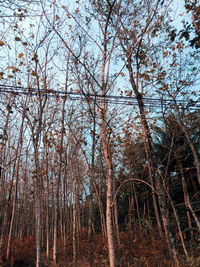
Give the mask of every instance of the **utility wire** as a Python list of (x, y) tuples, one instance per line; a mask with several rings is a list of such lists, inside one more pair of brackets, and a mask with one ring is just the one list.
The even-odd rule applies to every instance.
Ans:
[[(112, 95), (89, 94), (83, 94), (79, 92), (69, 92), (61, 90), (45, 89), (40, 89), (29, 87), (16, 86), (4, 85), (0, 85), (0, 93), (7, 94), (36, 96), (40, 95), (57, 98), (61, 98), (66, 97), (70, 100), (81, 100), (89, 102), (92, 101), (99, 103), (104, 99), (108, 103), (114, 104), (129, 105), (137, 104), (137, 98), (132, 96)], [(148, 97), (143, 97), (144, 104), (148, 106), (154, 107), (169, 106), (174, 104), (174, 101), (171, 99), (163, 99)], [(176, 100), (176, 103), (181, 106), (196, 110), (200, 108), (200, 100), (192, 101), (194, 100), (185, 101), (187, 100)]]

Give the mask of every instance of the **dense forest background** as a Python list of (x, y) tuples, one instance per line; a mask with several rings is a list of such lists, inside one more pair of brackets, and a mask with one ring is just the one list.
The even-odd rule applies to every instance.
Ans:
[(167, 266), (199, 266), (200, 232), (200, 101), (199, 96), (200, 60), (199, 56), (200, 40), (200, 0), (87, 0), (83, 1), (51, 0), (5, 0), (0, 3), (0, 151), (0, 266), (74, 266), (112, 266), (162, 267)]

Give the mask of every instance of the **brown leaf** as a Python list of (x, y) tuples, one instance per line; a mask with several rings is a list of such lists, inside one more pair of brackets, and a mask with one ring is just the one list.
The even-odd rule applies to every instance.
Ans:
[(149, 75), (145, 73), (144, 73), (141, 75), (145, 80), (150, 81), (151, 79)]
[(31, 75), (34, 76), (38, 76), (36, 72), (34, 71), (32, 71)]
[(21, 41), (22, 40), (18, 37), (15, 37), (16, 42), (17, 41)]
[(60, 19), (61, 18), (57, 15), (56, 14), (55, 19), (56, 21)]
[(25, 54), (22, 53), (18, 54), (18, 58), (22, 58), (24, 55)]
[(19, 70), (19, 69), (14, 67), (12, 71), (14, 73), (18, 72)]
[(119, 73), (122, 77), (126, 76), (125, 73), (121, 72)]
[(6, 45), (5, 44), (5, 42), (4, 41), (0, 41), (0, 46)]
[(0, 72), (0, 79), (3, 79), (4, 72)]

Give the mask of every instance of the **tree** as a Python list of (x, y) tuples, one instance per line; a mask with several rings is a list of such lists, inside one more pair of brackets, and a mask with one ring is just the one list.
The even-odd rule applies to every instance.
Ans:
[[(184, 38), (188, 41), (189, 40), (191, 46), (196, 48), (196, 49), (200, 48), (200, 33), (199, 29), (200, 23), (200, 15), (199, 10), (200, 4), (199, 0), (185, 0), (185, 6), (186, 10), (190, 15), (191, 13), (192, 19), (191, 24), (187, 22), (186, 21), (184, 29), (180, 31), (180, 38)], [(195, 34), (195, 37), (191, 37), (192, 32), (193, 33)]]
[[(169, 20), (172, 14), (171, 1), (152, 0), (148, 1), (93, 0), (68, 2), (66, 7), (62, 1), (40, 1), (26, 8), (28, 1), (8, 1), (0, 2), (5, 15), (1, 14), (0, 43), (2, 62), (0, 73), (0, 112), (2, 120), (0, 126), (7, 131), (8, 141), (2, 151), (1, 164), (1, 203), (0, 210), (1, 248), (7, 247), (7, 263), (13, 264), (20, 246), (12, 244), (22, 244), (23, 239), (31, 244), (36, 244), (36, 266), (40, 267), (45, 259), (47, 265), (67, 264), (75, 266), (83, 259), (92, 266), (96, 259), (101, 266), (107, 260), (104, 252), (95, 254), (96, 248), (101, 249), (100, 242), (107, 242), (109, 264), (113, 267), (119, 264), (150, 264), (150, 259), (146, 257), (143, 250), (137, 251), (137, 238), (142, 246), (150, 241), (152, 245), (162, 244), (159, 248), (166, 245), (175, 265), (180, 266), (183, 258), (188, 260), (191, 252), (185, 244), (184, 231), (190, 231), (192, 239), (199, 227), (198, 201), (199, 181), (198, 96), (196, 88), (199, 77), (199, 58), (196, 47), (187, 46), (191, 40), (199, 34), (194, 28), (198, 23), (198, 14), (197, 1), (189, 7), (194, 15), (189, 27), (178, 33), (173, 30), (173, 23)], [(124, 253), (126, 243), (134, 236), (134, 242)], [(138, 261), (132, 259), (133, 250)], [(177, 234), (181, 241), (181, 250), (177, 238)], [(46, 259), (41, 257), (45, 249)], [(139, 259), (140, 255), (144, 256), (145, 260)], [(99, 241), (99, 246), (92, 245)], [(151, 238), (146, 238), (152, 232)], [(196, 39), (194, 46), (199, 43)]]

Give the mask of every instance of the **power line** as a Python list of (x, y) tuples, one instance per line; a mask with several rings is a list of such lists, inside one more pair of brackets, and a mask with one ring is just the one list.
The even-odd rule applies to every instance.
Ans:
[[(128, 105), (132, 105), (137, 104), (137, 98), (133, 96), (111, 95), (89, 94), (78, 92), (70, 92), (61, 90), (45, 89), (39, 89), (31, 87), (14, 86), (6, 85), (0, 85), (0, 93), (7, 94), (19, 95), (40, 96), (45, 96), (57, 98), (62, 98), (66, 97), (70, 100), (81, 100), (89, 102), (94, 101), (101, 104), (103, 98), (107, 103), (115, 104)], [(148, 97), (143, 97), (144, 105), (154, 107), (159, 107), (164, 106), (162, 107), (173, 105), (174, 101), (171, 99), (163, 99)], [(184, 100), (176, 100), (176, 104), (180, 106), (189, 108), (195, 110), (200, 108), (200, 100), (195, 101), (191, 100), (188, 101)]]

